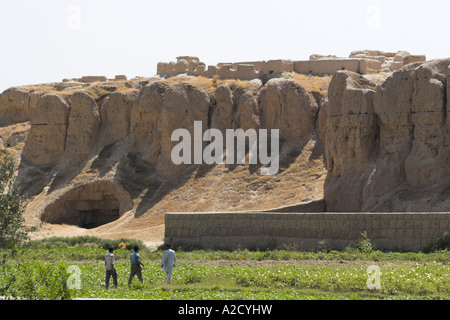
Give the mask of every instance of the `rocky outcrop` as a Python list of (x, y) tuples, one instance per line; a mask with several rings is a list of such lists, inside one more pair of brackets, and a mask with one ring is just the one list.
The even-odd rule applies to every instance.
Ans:
[(100, 127), (100, 116), (99, 109), (95, 100), (89, 95), (83, 92), (77, 92), (71, 97), (70, 102), (71, 107), (69, 115), (65, 149), (65, 154), (71, 166), (72, 165), (78, 165), (90, 155), (97, 140)]
[(208, 115), (211, 102), (211, 98), (207, 92), (199, 87), (194, 85), (181, 82), (178, 83), (168, 84), (164, 81), (158, 81), (150, 84), (142, 89), (136, 100), (133, 108), (130, 126), (134, 129), (131, 130), (131, 141), (145, 161), (150, 164), (156, 165), (157, 173), (162, 177), (169, 177), (174, 175), (185, 169), (185, 166), (174, 164), (171, 160), (171, 153), (172, 149), (178, 142), (171, 140), (172, 132), (179, 128), (187, 128), (193, 137), (194, 121), (202, 121), (204, 130), (208, 129)]
[(70, 107), (68, 103), (60, 96), (52, 94), (46, 94), (39, 99), (31, 120), (31, 128), (26, 140), (22, 155), (23, 160), (37, 166), (48, 166), (54, 164), (61, 158), (65, 151), (68, 124)]
[(326, 138), (325, 143), (328, 174), (325, 186), (325, 198), (327, 202), (327, 207), (334, 211), (358, 211), (362, 204), (361, 191), (364, 182), (370, 173), (370, 162), (376, 154), (377, 150), (378, 128), (378, 120), (373, 108), (373, 99), (377, 85), (371, 81), (358, 74), (346, 71), (340, 71), (335, 74), (331, 80), (328, 94), (329, 98), (329, 105), (327, 109), (326, 124)]
[(315, 121), (318, 115), (319, 107), (313, 95), (300, 85), (293, 81), (288, 81), (284, 79), (273, 79), (268, 82), (263, 90), (261, 102), (262, 123), (264, 128), (273, 129), (280, 129), (280, 137), (284, 137), (287, 141), (298, 141), (302, 139), (309, 139), (316, 125)]
[(260, 95), (260, 90), (262, 86), (262, 82), (258, 80), (250, 81), (246, 87), (238, 86), (234, 83), (225, 83), (218, 86), (214, 93), (215, 104), (213, 106), (211, 113), (210, 127), (219, 129), (224, 134), (226, 129), (233, 129), (242, 128), (243, 130), (260, 128), (260, 107), (258, 103), (258, 99)]
[[(182, 83), (175, 83), (167, 87), (160, 115), (160, 119), (158, 125), (158, 129), (161, 139), (161, 143), (160, 156), (158, 157), (157, 172), (163, 177), (169, 177), (182, 171), (187, 166), (174, 164), (171, 158), (171, 153), (173, 148), (179, 141), (171, 141), (172, 132), (179, 128), (183, 128), (188, 130), (192, 138), (194, 137), (194, 121), (200, 121), (202, 124), (202, 137), (204, 132), (208, 127), (208, 117), (211, 101), (210, 95), (199, 87), (194, 85)], [(192, 160), (195, 152), (192, 148)]]
[(0, 94), (0, 125), (6, 125), (11, 123), (15, 123), (29, 121), (39, 98), (42, 94), (26, 88), (17, 87), (13, 87), (6, 90)]
[(171, 149), (179, 142), (171, 140), (171, 134), (176, 129), (185, 127), (194, 138), (193, 121), (201, 121), (203, 132), (209, 128), (219, 129), (225, 137), (226, 129), (244, 129), (275, 128), (280, 130), (280, 135), (290, 141), (310, 139), (315, 127), (315, 122), (319, 108), (313, 95), (292, 80), (282, 79), (272, 79), (263, 87), (259, 80), (250, 82), (244, 86), (240, 86), (235, 83), (222, 83), (213, 92), (209, 92), (200, 86), (181, 82), (172, 84), (165, 81), (155, 81), (142, 89), (135, 101), (131, 118), (131, 133), (130, 138), (133, 144), (145, 161), (157, 167), (157, 173), (163, 177), (170, 177), (182, 171), (186, 166), (172, 164), (171, 159)]
[[(21, 155), (18, 175), (24, 194), (29, 200), (29, 213), (32, 219), (44, 219), (53, 223), (67, 223), (85, 227), (111, 222), (125, 214), (124, 206), (138, 216), (150, 211), (160, 212), (156, 208), (169, 205), (164, 200), (165, 194), (177, 194), (176, 199), (185, 199), (177, 206), (186, 210), (194, 208), (199, 199), (191, 203), (194, 198), (208, 199), (209, 206), (222, 208), (255, 206), (261, 209), (290, 204), (322, 198), (321, 184), (325, 176), (325, 168), (321, 151), (323, 140), (318, 140), (318, 124), (324, 122), (325, 111), (318, 121), (320, 107), (327, 100), (323, 92), (314, 92), (304, 86), (310, 79), (302, 79), (302, 85), (295, 79), (272, 79), (265, 84), (260, 80), (245, 81), (206, 79), (185, 76), (171, 79), (152, 78), (129, 81), (124, 80), (120, 84), (109, 82), (82, 83), (68, 80), (61, 85), (47, 85), (47, 92), (42, 92), (31, 115), (30, 128)], [(227, 129), (279, 129), (281, 138), (280, 175), (264, 178), (259, 173), (259, 165), (238, 166), (195, 164), (173, 164), (171, 157), (172, 148), (179, 142), (171, 140), (174, 129), (185, 128), (194, 139), (194, 120), (202, 123), (202, 133), (209, 128), (219, 129), (225, 137)], [(209, 187), (189, 187), (200, 179), (205, 186), (213, 179), (223, 190)], [(196, 167), (202, 172), (196, 177), (189, 176)], [(120, 205), (119, 197), (129, 198), (126, 206)], [(289, 192), (275, 191), (289, 184)], [(299, 165), (309, 168), (304, 172), (298, 169)], [(95, 196), (93, 186), (101, 186)], [(204, 140), (202, 149), (208, 144)], [(120, 192), (114, 193), (111, 188)]]
[[(373, 83), (364, 80), (358, 75), (343, 71), (335, 74), (330, 84), (329, 93), (330, 105), (328, 109), (326, 151), (329, 172), (325, 186), (325, 198), (327, 202), (327, 210), (371, 211), (376, 210), (386, 211), (405, 210), (410, 211), (427, 210), (431, 211), (448, 210), (450, 203), (448, 191), (450, 181), (448, 101), (447, 96), (450, 58), (424, 63), (409, 64), (395, 72), (380, 85), (375, 87)], [(345, 108), (350, 104), (354, 104), (358, 108)], [(351, 123), (351, 119), (357, 118), (356, 122)], [(345, 96), (352, 97), (346, 100)]]
[(167, 85), (165, 82), (156, 81), (142, 88), (135, 99), (131, 112), (130, 123), (130, 141), (133, 147), (140, 155), (143, 160), (152, 165), (156, 165), (161, 146), (161, 138), (158, 128), (158, 124), (163, 103), (164, 93), (166, 89)]
[(411, 55), (408, 51), (389, 52), (385, 52), (378, 50), (358, 50), (350, 53), (349, 58), (357, 58), (361, 59), (361, 72), (364, 73), (391, 72), (399, 69), (405, 65), (416, 62), (420, 62), (422, 63), (426, 61), (426, 57), (423, 55)]
[(101, 138), (98, 141), (101, 147), (117, 142), (128, 137), (130, 133), (131, 113), (133, 107), (133, 103), (136, 95), (135, 89), (123, 92), (115, 92), (107, 95), (103, 100), (100, 106), (100, 117), (101, 121), (100, 134)]
[[(126, 80), (82, 83), (75, 81), (11, 89), (0, 96), (0, 113), (9, 115), (0, 127), (0, 141), (4, 147), (13, 147), (19, 163), (18, 179), (29, 202), (27, 213), (32, 221), (45, 217), (56, 223), (69, 223), (84, 226), (95, 226), (118, 219), (117, 225), (138, 228), (144, 223), (163, 224), (162, 215), (168, 211), (230, 210), (267, 209), (325, 198), (326, 211), (445, 211), (450, 209), (450, 107), (448, 99), (450, 92), (450, 58), (428, 62), (409, 63), (390, 74), (364, 75), (344, 70), (336, 72), (333, 77), (293, 76), (271, 79), (265, 82), (258, 79), (250, 81), (213, 79), (183, 75), (166, 79), (158, 77)], [(259, 165), (201, 164), (173, 164), (171, 157), (172, 148), (180, 141), (171, 141), (174, 129), (185, 128), (194, 139), (194, 120), (202, 124), (202, 133), (213, 127), (225, 135), (227, 129), (280, 129), (280, 161), (278, 175), (262, 177)], [(14, 91), (18, 98), (3, 100)], [(10, 111), (14, 103), (20, 104), (15, 113)], [(390, 57), (393, 62), (401, 56), (400, 52)], [(23, 126), (19, 121), (31, 121)], [(208, 142), (202, 141), (202, 151)], [(99, 212), (102, 219), (93, 217)]]

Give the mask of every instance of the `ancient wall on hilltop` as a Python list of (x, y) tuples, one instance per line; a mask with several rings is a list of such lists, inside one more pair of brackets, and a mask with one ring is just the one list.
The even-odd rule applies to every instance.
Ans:
[(236, 79), (243, 80), (260, 79), (264, 81), (273, 78), (282, 76), (287, 73), (295, 72), (300, 74), (329, 75), (339, 70), (346, 70), (363, 74), (370, 74), (383, 72), (389, 73), (398, 69), (407, 64), (417, 62), (425, 62), (426, 57), (422, 55), (412, 55), (405, 51), (399, 51), (395, 53), (376, 50), (362, 50), (352, 52), (347, 59), (334, 56), (311, 55), (309, 60), (294, 61), (285, 59), (262, 61), (223, 63), (207, 66), (196, 57), (191, 57), (187, 56), (177, 57), (177, 62), (159, 62), (157, 65), (157, 74), (164, 77), (170, 77), (182, 74), (209, 77), (217, 77), (220, 79)]

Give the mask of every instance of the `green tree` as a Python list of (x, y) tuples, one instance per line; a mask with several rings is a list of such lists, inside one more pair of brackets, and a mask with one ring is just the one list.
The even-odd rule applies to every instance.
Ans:
[(14, 174), (15, 170), (13, 158), (4, 151), (0, 154), (0, 248), (13, 248), (19, 245), (29, 237), (23, 227), (24, 217), (23, 219), (24, 205), (20, 193), (20, 188), (15, 182)]

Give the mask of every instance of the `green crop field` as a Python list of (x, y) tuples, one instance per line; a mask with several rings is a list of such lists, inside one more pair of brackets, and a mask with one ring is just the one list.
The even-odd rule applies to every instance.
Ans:
[(118, 249), (114, 251), (118, 276), (118, 289), (114, 288), (111, 280), (109, 291), (104, 288), (105, 275), (104, 256), (107, 251), (92, 244), (72, 245), (55, 242), (51, 245), (35, 245), (21, 249), (13, 255), (6, 250), (0, 251), (0, 255), (4, 257), (0, 269), (0, 295), (14, 298), (41, 299), (111, 298), (130, 299), (184, 299), (207, 300), (248, 299), (271, 300), (356, 300), (379, 299), (417, 300), (428, 299), (450, 299), (450, 253), (446, 250), (429, 253), (362, 251), (355, 249), (339, 251), (303, 252), (291, 250), (251, 251), (246, 250), (226, 251), (187, 251), (177, 250), (177, 262), (171, 284), (167, 284), (159, 264), (163, 251), (141, 250), (141, 256), (144, 263), (142, 284), (135, 276), (132, 285), (128, 287), (130, 249)]

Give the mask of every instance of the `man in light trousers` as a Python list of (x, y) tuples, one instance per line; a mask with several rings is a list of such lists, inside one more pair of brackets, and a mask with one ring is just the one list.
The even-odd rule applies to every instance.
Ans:
[(165, 250), (160, 264), (161, 264), (162, 269), (166, 274), (166, 279), (167, 283), (171, 283), (171, 279), (173, 270), (173, 267), (175, 267), (176, 261), (176, 256), (175, 251), (171, 249), (169, 244), (165, 244)]
[(105, 287), (107, 290), (109, 287), (110, 278), (112, 275), (113, 279), (114, 287), (117, 288), (117, 275), (114, 264), (114, 256), (113, 251), (115, 250), (111, 247), (107, 250), (110, 251), (106, 254), (105, 259), (106, 272)]

